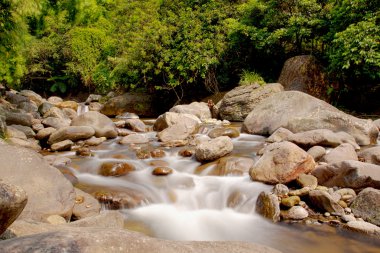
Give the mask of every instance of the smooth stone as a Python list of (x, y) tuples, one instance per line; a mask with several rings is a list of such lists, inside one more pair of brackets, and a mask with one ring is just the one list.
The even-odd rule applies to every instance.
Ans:
[(128, 163), (118, 162), (106, 162), (101, 165), (98, 173), (100, 175), (108, 177), (109, 176), (115, 176), (113, 177), (123, 176), (135, 170), (135, 167), (132, 165)]
[(286, 185), (282, 184), (276, 184), (272, 190), (272, 192), (278, 196), (284, 196), (288, 194), (289, 193), (289, 189)]
[(54, 225), (66, 224), (66, 220), (62, 216), (56, 215), (52, 215), (46, 218), (47, 223)]
[(359, 193), (350, 206), (354, 215), (362, 218), (366, 221), (376, 225), (380, 227), (380, 190), (375, 189), (371, 188), (366, 188)]
[(173, 173), (173, 169), (172, 169), (168, 167), (157, 167), (153, 169), (152, 174), (152, 175), (159, 176), (165, 176)]
[(77, 188), (73, 188), (75, 189), (76, 198), (75, 196), (75, 203), (73, 209), (73, 218), (77, 220), (83, 219), (88, 217), (92, 217), (100, 214), (101, 207), (97, 199), (96, 199), (91, 195)]
[(287, 129), (282, 127), (280, 127), (274, 132), (266, 139), (266, 142), (272, 143), (275, 142), (281, 142), (287, 139), (287, 137), (293, 135), (293, 133)]
[(57, 142), (51, 145), (51, 150), (54, 151), (63, 151), (70, 150), (74, 143), (72, 142), (74, 141), (69, 140), (65, 140), (63, 141)]
[(380, 239), (380, 228), (377, 226), (367, 222), (363, 221), (350, 221), (346, 224), (345, 228), (352, 231), (358, 232), (372, 236), (376, 237), (376, 238)]
[(291, 197), (282, 198), (281, 201), (281, 205), (282, 205), (289, 208), (299, 204), (301, 200), (299, 196), (289, 196)]
[(12, 127), (22, 132), (26, 135), (27, 138), (34, 138), (36, 134), (35, 134), (34, 130), (30, 127), (21, 125), (10, 125), (10, 127)]
[(48, 102), (43, 102), (40, 106), (39, 104), (38, 111), (41, 115), (43, 115), (47, 112), (53, 107), (54, 107), (54, 105)]
[(353, 160), (357, 161), (358, 157), (354, 147), (350, 144), (346, 143), (344, 143), (333, 149), (325, 155), (318, 161), (323, 162), (330, 164), (339, 162), (347, 160)]
[(323, 191), (317, 190), (313, 190), (309, 192), (309, 197), (311, 204), (317, 208), (322, 211), (326, 211), (330, 213), (336, 213), (341, 215), (345, 214), (343, 208), (337, 203), (332, 198), (329, 193)]
[(150, 150), (150, 154), (152, 158), (160, 158), (165, 157), (166, 154), (164, 153), (166, 152), (161, 149), (155, 149), (151, 151)]
[(68, 140), (75, 141), (92, 137), (95, 133), (94, 129), (92, 127), (86, 126), (68, 126), (59, 129), (50, 135), (48, 142), (49, 144), (53, 144), (64, 140)]
[(148, 143), (149, 141), (149, 139), (143, 134), (130, 134), (130, 135), (123, 137), (119, 142), (119, 144), (125, 145), (132, 144), (141, 144)]
[(63, 108), (62, 111), (66, 117), (70, 119), (71, 120), (75, 118), (76, 116), (77, 118), (77, 111), (73, 109), (69, 108)]
[(84, 141), (84, 144), (90, 146), (97, 146), (101, 144), (102, 143), (108, 139), (105, 137), (100, 137), (98, 138), (94, 136)]
[(44, 129), (44, 125), (41, 123), (36, 123), (38, 124), (34, 124), (33, 123), (32, 128), (35, 132), (41, 131), (40, 130)]
[(48, 128), (44, 128), (37, 132), (37, 133), (35, 137), (38, 140), (48, 139), (52, 133), (53, 134), (56, 130), (57, 131), (55, 128), (51, 127), (46, 127)]
[(56, 105), (57, 107), (62, 109), (67, 108), (71, 109), (75, 111), (77, 111), (78, 107), (78, 103), (74, 101), (65, 101), (61, 102)]
[(180, 122), (166, 128), (158, 133), (157, 136), (160, 142), (169, 142), (185, 140), (186, 139), (191, 135), (197, 131), (198, 125), (199, 124), (188, 124), (185, 122)]
[(7, 125), (17, 125), (32, 126), (32, 121), (33, 117), (29, 114), (25, 113), (19, 113), (7, 111), (5, 113), (5, 120)]
[(256, 203), (256, 212), (260, 214), (266, 218), (274, 222), (276, 222), (280, 220), (280, 204), (277, 195), (276, 195), (272, 193), (261, 192), (258, 197)]
[(356, 221), (356, 218), (353, 216), (355, 215), (349, 214), (345, 215), (342, 215), (341, 218), (343, 221), (347, 223), (348, 222), (352, 221)]
[(375, 146), (377, 147), (373, 147), (365, 149), (359, 152), (358, 151), (358, 156), (360, 160), (360, 161), (373, 164), (380, 165), (380, 146)]
[(196, 146), (195, 151), (195, 156), (198, 161), (210, 161), (215, 160), (224, 156), (232, 152), (233, 148), (233, 144), (230, 138), (226, 136), (221, 136), (202, 143)]
[(282, 214), (282, 217), (286, 219), (301, 220), (302, 220), (308, 217), (309, 215), (308, 211), (304, 208), (300, 206), (294, 206), (289, 209), (289, 210)]
[(171, 112), (182, 113), (191, 114), (197, 116), (200, 120), (204, 120), (212, 118), (211, 117), (211, 112), (209, 108), (207, 103), (203, 102), (192, 102), (191, 104), (181, 105), (177, 105), (173, 107), (168, 111)]
[(237, 129), (233, 128), (213, 128), (208, 134), (208, 135), (210, 138), (214, 138), (222, 136), (227, 136), (231, 138), (236, 138), (240, 136), (240, 132)]
[(102, 188), (100, 191), (95, 192), (92, 194), (101, 204), (105, 206), (105, 208), (111, 210), (115, 210), (128, 208), (134, 208), (140, 206), (145, 203), (152, 201), (142, 193), (136, 190), (126, 188), (121, 191), (115, 190), (110, 190)]
[(303, 187), (303, 188), (295, 190), (288, 191), (290, 192), (288, 194), (291, 196), (303, 196), (308, 195), (311, 190), (311, 188), (307, 187)]
[(318, 146), (314, 146), (310, 148), (307, 152), (308, 153), (313, 157), (315, 161), (319, 161), (326, 153), (326, 149), (324, 147)]
[(9, 142), (7, 143), (22, 147), (35, 150), (36, 151), (40, 151), (41, 149), (41, 147), (36, 140), (32, 139), (27, 139), (27, 140), (15, 138), (10, 138), (6, 140)]
[(125, 122), (125, 127), (133, 131), (138, 132), (146, 132), (146, 126), (144, 122), (139, 119), (126, 119)]
[(7, 126), (6, 133), (7, 138), (16, 138), (20, 139), (27, 140), (27, 137), (24, 132), (21, 131), (16, 128), (15, 128), (11, 126)]
[(46, 100), (40, 96), (42, 95), (40, 95), (35, 92), (31, 90), (21, 90), (18, 94), (26, 97), (31, 101), (32, 101), (38, 106), (39, 106)]
[(63, 102), (63, 99), (57, 96), (52, 96), (48, 98), (47, 101), (48, 102), (54, 105), (58, 105), (56, 104)]
[(252, 158), (244, 157), (226, 156), (228, 157), (223, 157), (219, 159), (215, 168), (210, 172), (207, 174), (210, 175), (224, 176), (233, 175), (241, 175), (248, 174), (249, 170), (253, 165), (254, 164), (254, 160)]
[(78, 156), (82, 156), (86, 157), (87, 156), (91, 156), (93, 155), (91, 151), (88, 147), (82, 147), (78, 148), (75, 152), (75, 154)]
[(299, 186), (303, 188), (304, 187), (309, 187), (311, 189), (315, 189), (317, 187), (318, 183), (318, 182), (317, 178), (312, 175), (301, 174), (297, 177), (296, 181)]
[(51, 117), (55, 118), (64, 119), (68, 119), (68, 118), (63, 112), (60, 108), (56, 107), (52, 107), (42, 116), (45, 118)]
[(98, 102), (91, 102), (88, 106), (89, 111), (96, 111), (100, 112), (103, 108), (104, 107), (103, 104), (102, 104)]
[(71, 120), (69, 119), (64, 119), (53, 117), (48, 117), (42, 120), (42, 124), (47, 127), (52, 127), (56, 129), (59, 129), (65, 127), (70, 126)]
[(116, 138), (118, 134), (117, 129), (115, 125), (111, 119), (104, 115), (98, 112), (93, 111), (89, 111), (82, 114), (73, 119), (71, 123), (71, 126), (87, 126), (92, 127), (95, 131), (95, 136), (97, 137)]
[(178, 153), (180, 156), (185, 157), (192, 157), (190, 156), (194, 155), (195, 151), (196, 150), (188, 148), (184, 148), (180, 150), (179, 149)]

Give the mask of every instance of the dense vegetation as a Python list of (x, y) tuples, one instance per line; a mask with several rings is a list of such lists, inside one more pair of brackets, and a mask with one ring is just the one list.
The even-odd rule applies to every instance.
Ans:
[(174, 90), (180, 98), (184, 88), (195, 87), (213, 92), (234, 86), (241, 74), (253, 71), (260, 74), (267, 81), (275, 81), (285, 60), (292, 56), (302, 54), (313, 54), (326, 66), (332, 78), (347, 87), (364, 86), (374, 90), (380, 83), (380, 0), (250, 0), (143, 0), (0, 0), (0, 83), (16, 88), (30, 88), (39, 91), (65, 92), (84, 88), (91, 91), (104, 92), (113, 89), (123, 89), (128, 90), (141, 89), (149, 91), (160, 90)]

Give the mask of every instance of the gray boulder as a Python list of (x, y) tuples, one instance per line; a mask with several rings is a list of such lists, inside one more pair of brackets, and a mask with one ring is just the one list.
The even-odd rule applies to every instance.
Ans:
[(171, 112), (182, 113), (195, 115), (196, 116), (201, 120), (206, 120), (211, 118), (211, 113), (210, 108), (209, 108), (207, 103), (203, 102), (192, 102), (194, 103), (183, 105), (178, 105), (173, 107), (168, 111)]
[(201, 143), (196, 146), (195, 151), (195, 156), (198, 161), (212, 161), (222, 157), (232, 152), (233, 148), (233, 144), (230, 138), (226, 136), (221, 136)]
[(15, 124), (16, 125), (22, 125), (31, 127), (32, 125), (32, 121), (33, 117), (29, 114), (25, 113), (21, 113), (6, 111), (5, 114), (6, 120), (6, 124), (9, 125)]
[(34, 102), (37, 106), (40, 106), (46, 100), (40, 96), (40, 95), (35, 92), (31, 90), (23, 90), (19, 92), (19, 94), (28, 98), (29, 98), (29, 100)]
[(88, 126), (69, 126), (61, 128), (60, 129), (51, 134), (48, 140), (48, 144), (52, 144), (66, 140), (76, 141), (82, 139), (87, 139), (91, 137), (95, 134), (95, 130), (92, 127)]
[(54, 151), (63, 151), (70, 150), (73, 145), (74, 145), (73, 141), (69, 140), (62, 140), (64, 141), (57, 142), (51, 145), (51, 150)]
[(285, 91), (276, 93), (262, 101), (254, 108), (246, 118), (243, 123), (242, 130), (247, 133), (263, 135), (269, 135), (276, 131), (278, 128), (283, 127), (295, 133), (318, 129), (328, 129), (334, 132), (345, 132), (353, 136), (359, 145), (367, 145), (376, 143), (379, 131), (371, 120), (365, 120), (354, 117), (343, 112), (323, 101), (301, 92), (295, 91)]
[(184, 123), (189, 126), (193, 126), (198, 127), (201, 123), (200, 119), (196, 116), (191, 114), (183, 113), (170, 112), (166, 112), (158, 117), (155, 122), (153, 126), (153, 130), (157, 131), (161, 131), (169, 127), (178, 123)]
[(366, 188), (359, 193), (350, 206), (351, 209), (355, 216), (363, 218), (365, 221), (369, 222), (378, 226), (380, 226), (380, 190), (379, 190), (372, 188)]
[(87, 112), (80, 115), (72, 120), (71, 125), (72, 126), (88, 126), (92, 127), (95, 131), (95, 136), (97, 137), (116, 138), (118, 134), (117, 135), (117, 130), (115, 125), (111, 119), (104, 115), (100, 113), (95, 111), (90, 111), (92, 112)]
[(161, 131), (157, 134), (158, 139), (162, 142), (169, 142), (173, 141), (184, 140), (197, 131), (198, 127), (198, 125), (197, 124), (193, 124), (193, 122), (188, 123), (187, 121), (183, 121), (185, 122), (180, 122), (176, 124), (170, 126)]
[(318, 166), (312, 173), (318, 179), (318, 183), (323, 186), (332, 187), (334, 186), (351, 188), (356, 189), (360, 189), (368, 187), (372, 187), (380, 190), (380, 166), (361, 162), (357, 161), (344, 161), (338, 163), (322, 165)]
[(218, 106), (219, 112), (219, 116), (223, 119), (233, 121), (243, 121), (246, 117), (255, 107), (259, 102), (277, 92), (283, 91), (283, 86), (278, 83), (273, 83), (271, 84), (266, 84), (262, 86), (255, 84), (250, 85), (246, 86), (239, 86), (226, 93)]
[(346, 144), (342, 144), (337, 147), (333, 149), (325, 155), (318, 161), (328, 163), (330, 164), (339, 162), (347, 160), (353, 160), (357, 161), (358, 157), (356, 152), (353, 146), (350, 144), (344, 143)]
[(145, 135), (141, 134), (130, 134), (130, 135), (123, 137), (119, 142), (119, 143), (124, 145), (127, 144), (141, 144), (148, 143), (149, 141), (149, 140)]
[(54, 117), (48, 117), (42, 120), (42, 124), (47, 127), (52, 127), (56, 129), (59, 129), (65, 127), (70, 126), (71, 120), (69, 119), (65, 119)]

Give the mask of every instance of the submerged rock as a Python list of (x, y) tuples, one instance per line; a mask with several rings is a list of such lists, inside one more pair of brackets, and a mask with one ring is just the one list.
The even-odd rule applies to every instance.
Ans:
[(99, 170), (99, 174), (103, 176), (122, 176), (127, 174), (135, 170), (135, 167), (132, 165), (128, 163), (116, 162), (106, 162), (102, 164)]

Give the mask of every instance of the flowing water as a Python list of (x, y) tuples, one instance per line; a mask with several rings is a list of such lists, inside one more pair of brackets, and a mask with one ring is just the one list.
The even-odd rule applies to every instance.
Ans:
[[(270, 190), (271, 186), (251, 181), (247, 173), (240, 176), (233, 175), (223, 176), (206, 176), (215, 165), (209, 166), (199, 174), (194, 173), (200, 164), (193, 158), (186, 158), (178, 155), (179, 148), (162, 148), (167, 155), (162, 158), (137, 159), (134, 151), (142, 146), (128, 146), (118, 145), (117, 139), (107, 141), (99, 146), (93, 148), (94, 156), (84, 158), (76, 157), (73, 152), (62, 153), (62, 155), (72, 158), (71, 168), (79, 180), (79, 186), (90, 192), (92, 188), (114, 190), (119, 192), (136, 193), (141, 198), (137, 207), (122, 210), (125, 215), (128, 228), (144, 232), (152, 236), (173, 240), (236, 240), (254, 242), (266, 245), (288, 253), (308, 252), (347, 253), (380, 252), (380, 246), (379, 242), (360, 235), (327, 225), (306, 224), (271, 223), (255, 213), (255, 204), (258, 194), (262, 191)], [(234, 154), (257, 159), (255, 154), (262, 144), (264, 137), (242, 134), (234, 140)], [(104, 177), (97, 174), (101, 163), (114, 161), (132, 163), (136, 170), (124, 176), (118, 177)], [(152, 169), (158, 160), (174, 170), (173, 174), (166, 176), (152, 176)], [(151, 141), (150, 147), (159, 147), (154, 132), (145, 133)]]

